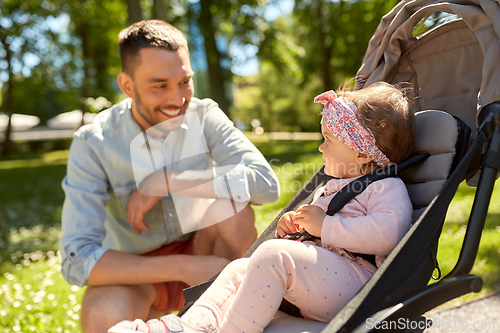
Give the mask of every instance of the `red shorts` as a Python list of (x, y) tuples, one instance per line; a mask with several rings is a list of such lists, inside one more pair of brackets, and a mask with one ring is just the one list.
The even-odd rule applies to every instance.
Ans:
[[(153, 307), (156, 311), (163, 312), (179, 311), (184, 305), (185, 301), (183, 290), (189, 286), (182, 281), (170, 281), (172, 282), (157, 283), (153, 284), (156, 291), (156, 299)], [(157, 256), (179, 254), (193, 254), (193, 237), (189, 240), (165, 245), (160, 248), (144, 254), (146, 256)]]

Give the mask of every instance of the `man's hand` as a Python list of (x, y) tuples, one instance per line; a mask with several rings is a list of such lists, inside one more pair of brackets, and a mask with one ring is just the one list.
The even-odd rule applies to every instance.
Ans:
[[(210, 256), (198, 255), (187, 255), (184, 262), (186, 264), (182, 267), (176, 268), (173, 269), (181, 269), (184, 273), (181, 281), (185, 283), (190, 286), (193, 286), (207, 281), (221, 271), (230, 261), (228, 259), (211, 255)], [(172, 269), (172, 267), (167, 267), (164, 269)]]
[(301, 226), (310, 234), (317, 237), (321, 237), (321, 233), (324, 219), (326, 217), (326, 213), (320, 207), (313, 205), (303, 205), (298, 209), (293, 218), (293, 224)]
[(276, 232), (276, 236), (283, 237), (287, 234), (295, 233), (299, 231), (297, 227), (294, 223), (294, 218), (295, 212), (291, 211), (282, 215), (277, 224)]
[(127, 218), (132, 227), (137, 234), (141, 235), (142, 231), (149, 231), (150, 227), (143, 223), (143, 216), (161, 199), (168, 193), (168, 184), (164, 170), (162, 169), (151, 174), (143, 180), (136, 191), (132, 193), (126, 208)]
[(144, 215), (164, 196), (153, 196), (145, 195), (137, 190), (132, 193), (129, 199), (126, 209), (127, 217), (130, 224), (136, 233), (140, 235), (142, 234), (142, 231), (149, 231), (150, 227), (143, 223), (143, 219)]

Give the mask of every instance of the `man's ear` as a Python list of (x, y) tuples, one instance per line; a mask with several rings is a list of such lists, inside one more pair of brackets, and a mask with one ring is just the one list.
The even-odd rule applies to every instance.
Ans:
[(357, 153), (356, 157), (355, 158), (355, 162), (360, 165), (364, 165), (368, 163), (372, 162), (372, 159), (368, 154), (364, 153)]
[(122, 92), (126, 95), (131, 98), (134, 98), (133, 79), (128, 74), (124, 72), (120, 72), (117, 77), (117, 82)]

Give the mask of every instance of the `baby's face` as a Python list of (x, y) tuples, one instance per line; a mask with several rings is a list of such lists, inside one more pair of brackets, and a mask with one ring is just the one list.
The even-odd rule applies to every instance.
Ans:
[(360, 166), (356, 161), (358, 153), (344, 144), (335, 137), (325, 124), (323, 121), (321, 127), (322, 133), (325, 141), (319, 146), (319, 151), (322, 152), (325, 165), (325, 173), (328, 175), (339, 178), (349, 178), (356, 177), (361, 175)]

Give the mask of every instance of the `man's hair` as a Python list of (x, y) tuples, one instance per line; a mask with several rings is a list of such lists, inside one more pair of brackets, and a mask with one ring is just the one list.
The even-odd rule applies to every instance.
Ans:
[(118, 38), (119, 48), (123, 72), (133, 75), (134, 71), (138, 64), (139, 58), (139, 52), (141, 48), (151, 47), (164, 48), (171, 51), (175, 51), (182, 47), (188, 48), (187, 41), (181, 32), (173, 26), (161, 20), (145, 20), (135, 23), (124, 29), (119, 33)]
[(356, 106), (363, 126), (371, 131), (375, 139), (375, 143), (384, 154), (394, 163), (398, 163), (410, 155), (413, 149), (415, 137), (414, 122), (414, 113), (409, 110), (409, 103), (407, 95), (409, 89), (397, 87), (384, 82), (377, 82), (361, 90), (353, 91), (342, 90), (338, 92), (337, 96), (343, 96), (351, 100)]

